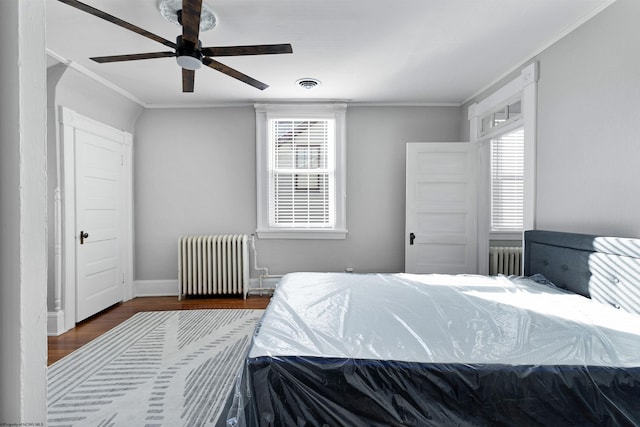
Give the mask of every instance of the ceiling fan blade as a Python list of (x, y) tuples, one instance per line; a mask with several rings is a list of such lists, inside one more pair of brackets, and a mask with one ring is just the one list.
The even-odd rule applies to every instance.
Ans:
[(76, 0), (57, 0), (59, 1), (95, 16), (122, 27), (124, 28), (174, 49), (176, 48), (176, 44), (141, 28), (102, 11), (85, 4)]
[(223, 73), (231, 77), (235, 78), (256, 88), (262, 90), (266, 89), (268, 85), (250, 77), (234, 69), (223, 64), (208, 57), (204, 57), (202, 61), (207, 66)]
[(195, 71), (182, 68), (182, 87), (183, 87), (182, 91), (186, 93), (189, 92), (194, 92)]
[(222, 56), (260, 55), (271, 54), (284, 54), (293, 53), (291, 44), (273, 44), (269, 45), (255, 45), (239, 46), (217, 47), (205, 47), (200, 50), (204, 55), (217, 57)]
[(183, 27), (183, 33), (182, 40), (188, 42), (197, 47), (199, 42), (199, 38), (200, 22), (202, 6), (202, 0), (182, 0), (181, 23)]
[(175, 52), (156, 52), (154, 53), (128, 54), (123, 55), (119, 55), (96, 57), (91, 57), (90, 59), (96, 62), (101, 63), (105, 63), (127, 61), (149, 59), (171, 57), (175, 57)]

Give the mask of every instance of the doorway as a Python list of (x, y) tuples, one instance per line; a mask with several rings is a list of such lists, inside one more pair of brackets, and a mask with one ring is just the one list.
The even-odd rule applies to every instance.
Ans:
[(132, 135), (81, 115), (65, 107), (60, 107), (60, 146), (62, 161), (60, 215), (60, 243), (60, 263), (56, 262), (56, 276), (63, 283), (55, 283), (55, 292), (60, 295), (64, 322), (64, 332), (74, 327), (75, 323), (118, 302), (132, 298), (132, 240)]

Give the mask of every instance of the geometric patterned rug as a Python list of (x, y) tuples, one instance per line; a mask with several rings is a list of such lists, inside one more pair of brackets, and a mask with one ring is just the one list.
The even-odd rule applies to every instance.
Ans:
[(48, 367), (48, 426), (97, 426), (101, 427), (122, 426), (172, 427), (177, 426), (215, 426), (222, 412), (240, 369), (257, 324), (265, 310), (227, 309), (139, 312), (121, 324)]

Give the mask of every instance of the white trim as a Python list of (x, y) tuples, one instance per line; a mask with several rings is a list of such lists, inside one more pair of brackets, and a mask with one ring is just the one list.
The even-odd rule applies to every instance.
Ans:
[(470, 141), (479, 145), (478, 156), (478, 252), (478, 270), (480, 274), (488, 274), (490, 234), (490, 159), (489, 147), (491, 138), (510, 130), (512, 124), (481, 137), (479, 133), (479, 122), (483, 116), (515, 97), (520, 96), (522, 104), (522, 120), (513, 123), (513, 127), (524, 127), (524, 159), (524, 212), (523, 225), (524, 229), (535, 229), (535, 174), (537, 91), (538, 69), (537, 63), (533, 62), (522, 69), (519, 75), (479, 103), (474, 103), (468, 107), (468, 118), (470, 122)]
[(265, 277), (261, 279), (259, 278), (251, 278), (249, 281), (249, 291), (254, 290), (260, 290), (260, 281), (262, 281), (263, 288), (275, 288), (281, 279), (282, 275), (277, 277)]
[[(417, 102), (411, 101), (401, 102), (351, 102), (347, 100), (335, 101), (343, 103), (350, 107), (459, 107), (464, 104), (457, 102)], [(177, 103), (163, 104), (144, 104), (143, 106), (148, 109), (163, 109), (186, 108), (220, 108), (243, 107), (255, 106), (257, 101), (235, 101), (231, 102), (182, 104)], [(303, 103), (308, 103), (309, 99), (305, 99)], [(290, 100), (289, 103), (293, 103), (297, 100)], [(266, 101), (260, 101), (263, 105)], [(317, 101), (320, 102), (327, 102), (325, 101)]]
[(536, 229), (535, 214), (536, 186), (536, 143), (537, 139), (536, 135), (537, 127), (537, 88), (536, 84), (530, 84), (523, 89), (522, 103), (523, 115), (525, 118), (524, 130), (524, 195), (523, 218), (523, 230), (529, 230)]
[(259, 238), (264, 239), (345, 239), (348, 232), (346, 229), (314, 230), (309, 230), (309, 231), (298, 229), (289, 230), (285, 229), (257, 229), (256, 232)]
[(490, 235), (490, 240), (503, 240), (507, 241), (511, 240), (518, 241), (522, 241), (523, 237), (523, 233), (521, 232), (491, 232)]
[(276, 288), (282, 276), (272, 277), (254, 278), (250, 279), (249, 284), (249, 288), (247, 294), (248, 298), (254, 295), (262, 296), (267, 295), (272, 295)]
[(135, 297), (133, 286), (134, 281), (133, 277), (134, 267), (134, 208), (133, 185), (133, 135), (128, 132), (123, 132), (123, 177), (123, 184), (124, 190), (122, 195), (123, 217), (123, 279), (124, 289), (123, 296), (125, 302)]
[[(56, 262), (54, 267), (56, 278), (59, 274), (64, 284), (60, 289), (62, 296), (61, 312), (64, 319), (64, 330), (72, 329), (76, 323), (76, 230), (75, 159), (75, 133), (77, 128), (93, 133), (99, 132), (113, 140), (119, 140), (123, 146), (123, 186), (132, 186), (132, 174), (133, 170), (132, 147), (133, 137), (130, 133), (121, 131), (81, 115), (66, 107), (60, 106), (58, 110), (58, 118), (60, 126), (60, 135), (56, 143), (57, 149), (61, 154), (62, 162), (58, 162), (58, 176), (62, 177), (60, 187), (62, 215), (56, 221), (55, 227), (63, 231), (55, 237), (54, 248), (61, 247), (60, 263)], [(123, 193), (123, 231), (122, 235), (123, 243), (123, 299), (127, 300), (133, 298), (133, 205), (132, 188), (127, 188)]]
[[(523, 127), (523, 121), (522, 117), (517, 119), (496, 128), (490, 132), (478, 137), (475, 142), (479, 143), (480, 142), (489, 141), (495, 138), (508, 133), (516, 129)], [(478, 116), (478, 122), (480, 122), (482, 116)]]
[(420, 102), (408, 101), (404, 102), (400, 101), (401, 102), (350, 102), (347, 104), (351, 107), (460, 107), (463, 103), (455, 102)]
[(65, 328), (64, 315), (64, 311), (56, 311), (52, 312), (47, 312), (47, 336), (58, 336), (69, 330)]
[[(63, 279), (63, 265), (64, 259), (62, 241), (62, 198), (59, 184), (54, 190), (54, 210), (53, 214), (54, 228), (54, 312), (48, 312), (47, 321), (47, 332), (49, 336), (56, 336), (60, 335), (68, 330), (65, 326), (65, 322), (64, 311), (62, 310), (63, 304), (63, 291), (62, 287)], [(56, 144), (56, 165), (60, 164), (59, 144)], [(58, 166), (58, 171), (57, 184), (61, 183), (59, 174), (60, 170)]]
[(311, 115), (317, 116), (320, 113), (324, 113), (328, 115), (333, 115), (334, 112), (339, 113), (345, 113), (348, 104), (342, 102), (334, 103), (300, 103), (255, 103), (254, 106), (257, 113), (264, 113), (272, 116), (285, 114), (289, 117), (303, 117)]
[(60, 186), (62, 194), (62, 215), (60, 219), (60, 226), (62, 230), (60, 242), (55, 242), (56, 246), (60, 245), (62, 249), (62, 258), (61, 263), (63, 280), (62, 299), (62, 311), (64, 315), (64, 329), (68, 330), (74, 328), (76, 321), (76, 298), (75, 231), (75, 171), (74, 167), (75, 149), (73, 122), (73, 112), (63, 107), (59, 107), (60, 137), (58, 141), (63, 162), (57, 162), (61, 177)]
[(149, 108), (149, 105), (127, 91), (107, 80), (83, 66), (67, 59), (47, 48), (45, 53), (57, 61), (105, 86), (106, 87), (116, 92), (130, 100), (145, 108)]
[[(172, 296), (178, 297), (179, 282), (176, 280), (170, 279), (172, 280), (137, 280), (133, 282), (134, 294), (134, 298), (141, 297)], [(276, 286), (280, 279), (281, 278), (266, 277), (268, 278), (262, 278), (262, 286), (266, 289), (272, 289)], [(256, 290), (260, 289), (260, 278), (250, 278), (248, 291)], [(214, 298), (216, 295), (212, 295)]]
[[(483, 100), (474, 104), (476, 108), (468, 110), (468, 118), (471, 120), (473, 116), (482, 117), (508, 101), (515, 98), (528, 86), (537, 82), (538, 78), (538, 68), (536, 62), (532, 62), (522, 69), (519, 75)], [(475, 137), (478, 137), (477, 132)]]
[(133, 288), (134, 297), (170, 296), (178, 297), (179, 284), (177, 279), (173, 280), (137, 280), (133, 282)]

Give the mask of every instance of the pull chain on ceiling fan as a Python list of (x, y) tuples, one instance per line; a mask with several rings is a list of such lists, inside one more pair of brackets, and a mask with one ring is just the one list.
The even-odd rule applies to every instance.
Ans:
[(172, 42), (114, 16), (76, 0), (59, 0), (59, 1), (155, 41), (173, 49), (173, 51), (156, 52), (95, 57), (89, 58), (96, 62), (104, 63), (171, 57), (176, 57), (178, 65), (182, 67), (182, 92), (194, 92), (195, 71), (203, 64), (220, 72), (261, 90), (267, 89), (268, 85), (242, 73), (211, 58), (211, 57), (277, 54), (292, 53), (292, 48), (290, 44), (279, 44), (215, 47), (203, 47), (199, 39), (200, 25), (202, 10), (202, 0), (182, 0), (182, 8), (178, 13), (178, 21), (182, 28), (182, 35), (177, 36), (176, 43)]

